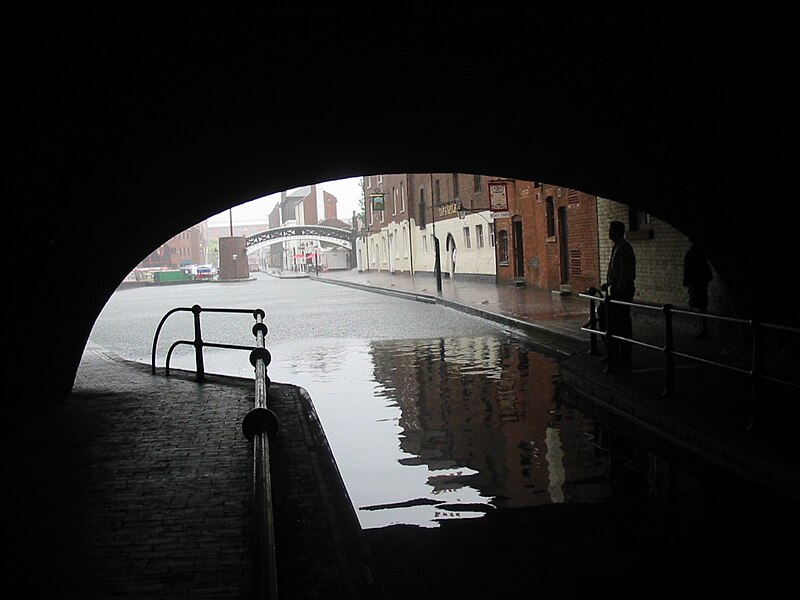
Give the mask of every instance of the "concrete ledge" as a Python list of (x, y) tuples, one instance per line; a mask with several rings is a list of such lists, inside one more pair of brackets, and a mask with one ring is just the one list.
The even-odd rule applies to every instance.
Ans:
[(311, 276), (311, 280), (358, 289), (365, 291), (404, 298), (417, 301), (429, 303), (438, 303), (437, 298), (431, 295), (401, 290), (385, 288), (344, 281), (328, 279), (323, 277)]
[(579, 368), (573, 368), (568, 364), (562, 364), (559, 376), (561, 384), (574, 391), (585, 400), (611, 414), (621, 417), (633, 427), (647, 432), (671, 444), (739, 476), (755, 481), (779, 494), (793, 498), (800, 498), (800, 473), (776, 462), (755, 447), (754, 440), (745, 433), (729, 432), (728, 439), (724, 439), (714, 432), (707, 429), (684, 412), (670, 409), (668, 399), (658, 400), (631, 392), (616, 384), (616, 376), (607, 376), (605, 380), (588, 374)]

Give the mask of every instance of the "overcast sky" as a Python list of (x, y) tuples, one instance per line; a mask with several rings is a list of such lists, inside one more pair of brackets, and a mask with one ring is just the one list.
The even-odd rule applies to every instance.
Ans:
[[(359, 213), (359, 200), (361, 196), (360, 177), (320, 183), (317, 186), (337, 197), (337, 216), (348, 223), (354, 211)], [(232, 208), (232, 218), (235, 226), (238, 220), (245, 221), (251, 221), (255, 219), (266, 219), (266, 217), (280, 200), (280, 192), (250, 201)], [(228, 225), (231, 218), (230, 211), (226, 210), (209, 218), (207, 223), (212, 226)]]

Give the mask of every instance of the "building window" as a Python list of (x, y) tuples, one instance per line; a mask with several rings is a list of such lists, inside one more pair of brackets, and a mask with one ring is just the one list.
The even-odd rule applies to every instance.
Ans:
[(547, 237), (553, 237), (556, 235), (555, 212), (554, 201), (552, 197), (548, 197), (546, 200), (546, 233)]
[(426, 229), (426, 211), (424, 193), (424, 188), (420, 188), (420, 198), (418, 207), (419, 221), (419, 225), (420, 229)]
[(458, 199), (460, 195), (459, 184), (459, 176), (456, 172), (452, 174), (453, 184), (453, 197), (454, 199)]
[(463, 230), (464, 244), (466, 249), (470, 249), (471, 247), (470, 228), (468, 227), (464, 227)]
[(427, 235), (423, 235), (422, 238), (423, 249), (423, 253), (426, 254), (428, 253), (428, 240)]
[(479, 193), (481, 190), (482, 179), (481, 175), (474, 175), (473, 178), (473, 191), (477, 193)]
[(651, 216), (646, 212), (631, 206), (628, 210), (629, 214), (629, 231), (639, 231), (643, 226), (651, 224)]
[(498, 232), (497, 240), (498, 246), (498, 252), (499, 264), (507, 266), (509, 263), (509, 252), (508, 233), (505, 229)]
[(405, 190), (403, 185), (401, 181), (400, 186), (400, 211), (401, 213), (405, 212)]
[(434, 183), (434, 201), (437, 205), (441, 203), (441, 190), (440, 183), (439, 179), (436, 179)]
[(397, 215), (397, 207), (398, 193), (397, 189), (393, 187), (392, 189), (393, 215)]
[(476, 227), (476, 243), (478, 248), (483, 248), (485, 245), (484, 238), (483, 225), (479, 223)]

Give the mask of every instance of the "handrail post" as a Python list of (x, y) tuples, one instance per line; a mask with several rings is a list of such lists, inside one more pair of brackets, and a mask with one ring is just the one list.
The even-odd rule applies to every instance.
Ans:
[(612, 303), (610, 295), (611, 294), (607, 293), (603, 299), (605, 314), (605, 327), (606, 353), (606, 367), (603, 373), (612, 374), (616, 373), (615, 369), (616, 355), (616, 349), (615, 340), (611, 325), (612, 317), (612, 312), (611, 307)]
[(761, 395), (763, 360), (762, 335), (761, 323), (755, 319), (751, 319), (750, 323), (752, 339), (752, 359), (750, 375), (751, 379), (751, 421), (747, 429), (752, 430), (760, 426), (762, 414)]
[(194, 333), (195, 335), (193, 344), (195, 349), (196, 371), (196, 378), (199, 383), (205, 381), (205, 376), (203, 354), (203, 344), (201, 332), (200, 315), (202, 308), (196, 304), (192, 306), (194, 326)]
[(597, 336), (593, 331), (596, 329), (597, 321), (595, 299), (590, 299), (590, 313), (589, 324), (592, 331), (590, 334), (590, 346), (589, 355), (595, 355), (599, 354), (598, 347)]
[(674, 357), (673, 353), (674, 349), (673, 317), (672, 313), (673, 305), (667, 304), (662, 307), (664, 316), (665, 334), (663, 351), (665, 360), (665, 387), (662, 396), (667, 397), (673, 397), (675, 394), (675, 380)]

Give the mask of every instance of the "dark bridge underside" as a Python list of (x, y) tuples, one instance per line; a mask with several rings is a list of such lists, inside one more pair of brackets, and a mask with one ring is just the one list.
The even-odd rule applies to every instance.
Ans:
[(522, 14), (498, 3), (446, 13), (426, 7), (424, 15), (405, 9), (392, 14), (391, 26), (377, 28), (371, 14), (347, 15), (340, 9), (267, 9), (240, 15), (215, 7), (190, 12), (177, 8), (160, 8), (157, 16), (132, 8), (107, 14), (81, 6), (16, 19), (11, 92), (20, 100), (7, 138), (14, 150), (6, 172), (21, 176), (22, 186), (7, 196), (24, 214), (7, 222), (6, 283), (14, 292), (12, 377), (47, 377), (40, 394), (28, 404), (67, 393), (95, 318), (120, 281), (139, 260), (173, 234), (235, 204), (300, 185), (361, 174), (403, 172), (468, 172), (557, 183), (640, 207), (701, 242), (743, 313), (796, 323), (780, 291), (797, 279), (794, 221), (787, 216), (795, 203), (796, 106), (793, 19), (772, 6), (767, 13), (711, 7), (608, 8), (578, 10), (538, 7)]

